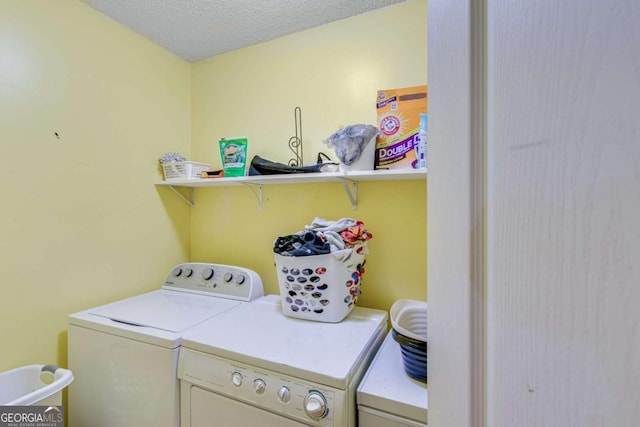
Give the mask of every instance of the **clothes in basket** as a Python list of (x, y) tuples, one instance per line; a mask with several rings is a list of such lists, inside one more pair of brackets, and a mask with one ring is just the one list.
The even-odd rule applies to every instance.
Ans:
[(367, 252), (366, 241), (374, 236), (364, 228), (363, 222), (349, 218), (333, 221), (317, 218), (309, 225), (305, 226), (305, 230), (291, 235), (276, 238), (274, 245), (274, 253), (283, 311), (286, 316), (326, 322), (339, 322), (349, 314), (357, 302), (364, 272), (365, 256)]

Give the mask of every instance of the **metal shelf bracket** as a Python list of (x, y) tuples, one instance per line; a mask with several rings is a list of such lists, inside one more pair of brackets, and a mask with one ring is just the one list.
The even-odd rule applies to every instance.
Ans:
[(258, 202), (258, 204), (259, 210), (263, 210), (263, 185), (261, 184), (245, 183), (241, 183), (248, 188), (249, 188), (256, 198)]
[(340, 181), (347, 195), (351, 202), (353, 211), (357, 210), (358, 200), (358, 182), (353, 180), (345, 179), (341, 179)]
[(192, 208), (196, 207), (195, 206), (195, 188), (190, 188), (190, 198), (185, 197), (181, 192), (177, 190), (174, 186), (170, 185), (169, 188), (176, 194)]

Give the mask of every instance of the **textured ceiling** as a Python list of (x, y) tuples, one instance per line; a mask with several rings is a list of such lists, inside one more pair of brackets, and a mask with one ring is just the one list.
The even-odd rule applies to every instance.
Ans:
[(404, 1), (405, 0), (80, 0), (103, 14), (169, 50), (188, 61), (193, 62), (219, 54), (279, 37)]

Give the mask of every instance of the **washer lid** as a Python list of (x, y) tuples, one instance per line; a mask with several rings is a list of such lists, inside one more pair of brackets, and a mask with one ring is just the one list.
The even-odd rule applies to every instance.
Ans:
[(349, 385), (359, 365), (365, 362), (381, 341), (386, 328), (387, 312), (380, 310), (356, 307), (349, 316), (339, 323), (324, 323), (288, 317), (281, 312), (280, 296), (269, 295), (222, 314), (187, 331), (183, 336), (182, 346), (214, 355), (246, 363), (261, 368), (342, 389)]
[(162, 289), (105, 305), (89, 310), (89, 314), (136, 326), (142, 326), (172, 332), (181, 332), (191, 327), (241, 304), (237, 301), (216, 297), (212, 297), (176, 291), (171, 291)]

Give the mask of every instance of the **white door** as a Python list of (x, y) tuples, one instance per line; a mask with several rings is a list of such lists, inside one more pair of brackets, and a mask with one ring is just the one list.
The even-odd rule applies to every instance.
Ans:
[(637, 426), (640, 415), (640, 123), (640, 3), (635, 0), (529, 1), (429, 1), (429, 84), (430, 88), (429, 195), (429, 298), (430, 310), (429, 419), (432, 426), (486, 425), (491, 427), (532, 426)]

